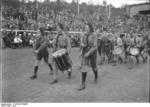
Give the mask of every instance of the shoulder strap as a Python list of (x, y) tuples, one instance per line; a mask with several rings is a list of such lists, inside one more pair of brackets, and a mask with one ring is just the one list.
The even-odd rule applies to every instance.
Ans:
[(55, 43), (57, 49), (58, 45), (59, 35), (59, 33), (56, 38), (56, 45)]

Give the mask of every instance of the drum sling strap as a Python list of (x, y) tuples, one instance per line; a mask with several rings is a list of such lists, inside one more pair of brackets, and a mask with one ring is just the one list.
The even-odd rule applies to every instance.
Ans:
[(58, 35), (56, 38), (56, 47), (54, 48), (58, 48), (58, 44), (59, 34)]

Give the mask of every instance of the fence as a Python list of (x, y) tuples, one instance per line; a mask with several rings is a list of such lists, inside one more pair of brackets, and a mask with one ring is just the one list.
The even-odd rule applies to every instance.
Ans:
[[(12, 29), (14, 30), (6, 29), (1, 29), (1, 31), (11, 31), (15, 32), (16, 35), (19, 31), (20, 32), (33, 33), (38, 33), (39, 31), (40, 30), (34, 31), (36, 30), (22, 30)], [(84, 32), (71, 31), (68, 31), (65, 33), (71, 33), (69, 34), (78, 33), (76, 34), (86, 33)], [(57, 33), (57, 31), (44, 31), (46, 32)]]

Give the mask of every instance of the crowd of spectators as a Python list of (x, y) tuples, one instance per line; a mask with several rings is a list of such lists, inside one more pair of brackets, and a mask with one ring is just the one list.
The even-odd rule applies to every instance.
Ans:
[[(99, 32), (100, 33), (101, 33), (103, 29), (102, 30), (103, 27), (107, 28), (107, 31), (112, 33), (119, 32), (127, 33), (132, 32), (136, 32), (140, 33), (146, 31), (144, 30), (148, 28), (148, 24), (147, 19), (144, 15), (136, 15), (135, 17), (131, 18), (125, 15), (123, 15), (107, 18), (107, 16), (101, 15), (97, 13), (96, 12), (91, 15), (89, 13), (86, 17), (86, 15), (81, 13), (79, 14), (75, 14), (66, 9), (58, 12), (55, 12), (55, 10), (50, 10), (49, 12), (45, 12), (44, 8), (37, 9), (35, 8), (21, 8), (23, 7), (17, 8), (12, 8), (6, 6), (2, 8), (2, 29), (8, 29), (11, 31), (7, 32), (6, 31), (6, 30), (3, 31), (3, 36), (5, 43), (7, 39), (8, 42), (9, 40), (9, 44), (5, 44), (9, 47), (14, 46), (10, 44), (13, 43), (14, 39), (17, 35), (20, 35), (22, 42), (20, 43), (24, 44), (21, 46), (27, 46), (31, 44), (29, 43), (30, 39), (32, 39), (34, 33), (28, 32), (16, 32), (18, 33), (13, 32), (14, 29), (21, 30), (32, 30), (36, 31), (40, 27), (44, 27), (51, 31), (55, 31), (57, 22), (61, 22), (63, 24), (66, 31), (84, 31), (84, 23), (89, 22), (89, 21), (93, 24), (94, 28), (94, 30)], [(79, 40), (79, 38), (75, 39), (71, 39), (74, 41)], [(76, 34), (71, 34), (75, 35), (76, 38)]]

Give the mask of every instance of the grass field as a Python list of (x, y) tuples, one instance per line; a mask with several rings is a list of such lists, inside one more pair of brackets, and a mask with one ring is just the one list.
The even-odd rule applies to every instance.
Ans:
[(83, 91), (76, 91), (80, 83), (81, 79), (80, 71), (77, 69), (80, 63), (78, 49), (76, 48), (72, 49), (71, 58), (74, 64), (73, 68), (73, 72), (72, 79), (67, 79), (65, 75), (60, 72), (58, 74), (58, 84), (52, 85), (48, 84), (52, 80), (52, 76), (49, 73), (49, 68), (44, 64), (43, 60), (40, 64), (38, 75), (38, 78), (35, 80), (30, 80), (29, 77), (33, 74), (34, 60), (34, 56), (31, 49), (27, 48), (20, 49), (6, 49), (2, 50), (2, 58), (1, 56), (2, 62), (2, 101), (5, 102), (149, 102), (149, 77), (148, 64), (144, 64), (134, 65), (132, 70), (128, 70), (128, 64), (121, 64), (123, 65), (118, 64), (117, 66), (113, 66), (107, 63), (100, 66), (98, 66), (99, 70), (99, 80), (98, 84), (92, 84), (94, 77), (93, 72), (89, 69), (87, 81), (87, 89)]

